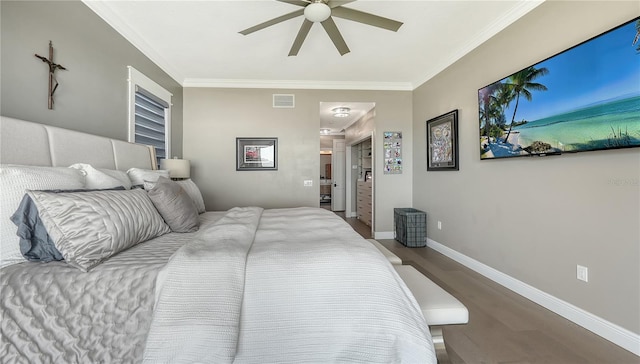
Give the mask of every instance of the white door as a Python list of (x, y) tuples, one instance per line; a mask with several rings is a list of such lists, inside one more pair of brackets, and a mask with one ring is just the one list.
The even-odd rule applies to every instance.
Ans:
[(331, 211), (345, 211), (346, 191), (345, 165), (346, 159), (346, 145), (344, 139), (333, 139), (332, 164), (332, 172), (333, 182), (332, 186), (331, 207)]

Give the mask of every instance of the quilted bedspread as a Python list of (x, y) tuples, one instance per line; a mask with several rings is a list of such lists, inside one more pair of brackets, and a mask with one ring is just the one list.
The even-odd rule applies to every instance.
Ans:
[[(197, 233), (167, 234), (136, 246), (118, 254), (86, 273), (62, 261), (46, 263), (26, 262), (6, 267), (0, 270), (0, 363), (92, 363), (140, 363), (153, 312), (155, 280), (159, 271), (177, 249), (194, 239)], [(209, 212), (201, 215), (202, 229), (213, 224), (224, 214), (220, 212)]]
[(238, 208), (225, 212), (202, 213), (200, 231), (193, 233), (167, 234), (119, 253), (86, 273), (63, 262), (39, 263), (27, 262), (0, 269), (0, 363), (331, 363), (349, 362), (372, 363), (436, 363), (428, 327), (415, 300), (384, 256), (340, 218), (328, 211), (316, 208), (277, 209)]
[(158, 296), (144, 355), (144, 363), (325, 363), (348, 362), (373, 363), (436, 363), (428, 329), (418, 305), (391, 265), (375, 247), (363, 239), (341, 219), (329, 211), (313, 208), (263, 210), (258, 208), (234, 208), (193, 242), (177, 250), (159, 277), (157, 287)]

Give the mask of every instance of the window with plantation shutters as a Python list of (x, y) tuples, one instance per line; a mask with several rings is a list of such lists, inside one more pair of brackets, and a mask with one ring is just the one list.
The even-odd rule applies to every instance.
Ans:
[(129, 66), (129, 141), (142, 144), (150, 145), (155, 148), (157, 162), (158, 166), (160, 159), (170, 158), (170, 136), (171, 94), (156, 83), (133, 68)]
[(137, 87), (135, 94), (135, 143), (145, 144), (154, 146), (156, 151), (156, 157), (158, 160), (167, 158), (167, 150), (166, 146), (167, 142), (166, 123), (166, 114), (168, 109), (168, 105), (140, 87)]

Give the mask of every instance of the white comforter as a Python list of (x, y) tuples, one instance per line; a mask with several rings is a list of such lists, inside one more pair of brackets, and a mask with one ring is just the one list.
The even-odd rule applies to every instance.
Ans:
[(340, 362), (384, 363), (436, 363), (435, 356), (428, 329), (418, 305), (391, 265), (375, 247), (361, 237), (343, 220), (327, 210), (311, 208), (263, 210), (259, 208), (234, 208), (213, 226), (200, 232), (197, 239), (177, 251), (159, 276), (156, 288), (157, 301), (144, 355), (144, 363), (317, 363)]

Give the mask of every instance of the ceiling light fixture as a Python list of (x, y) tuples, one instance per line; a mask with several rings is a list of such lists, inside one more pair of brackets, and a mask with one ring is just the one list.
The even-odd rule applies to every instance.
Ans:
[(304, 8), (304, 15), (306, 19), (312, 22), (322, 22), (326, 20), (330, 17), (331, 13), (331, 9), (326, 3), (321, 0), (315, 0)]
[(347, 117), (350, 115), (350, 108), (346, 107), (338, 107), (331, 110), (333, 112), (333, 116), (336, 117), (342, 118)]
[(320, 134), (325, 135), (329, 135), (331, 130), (326, 128), (322, 128), (324, 129), (320, 129)]

